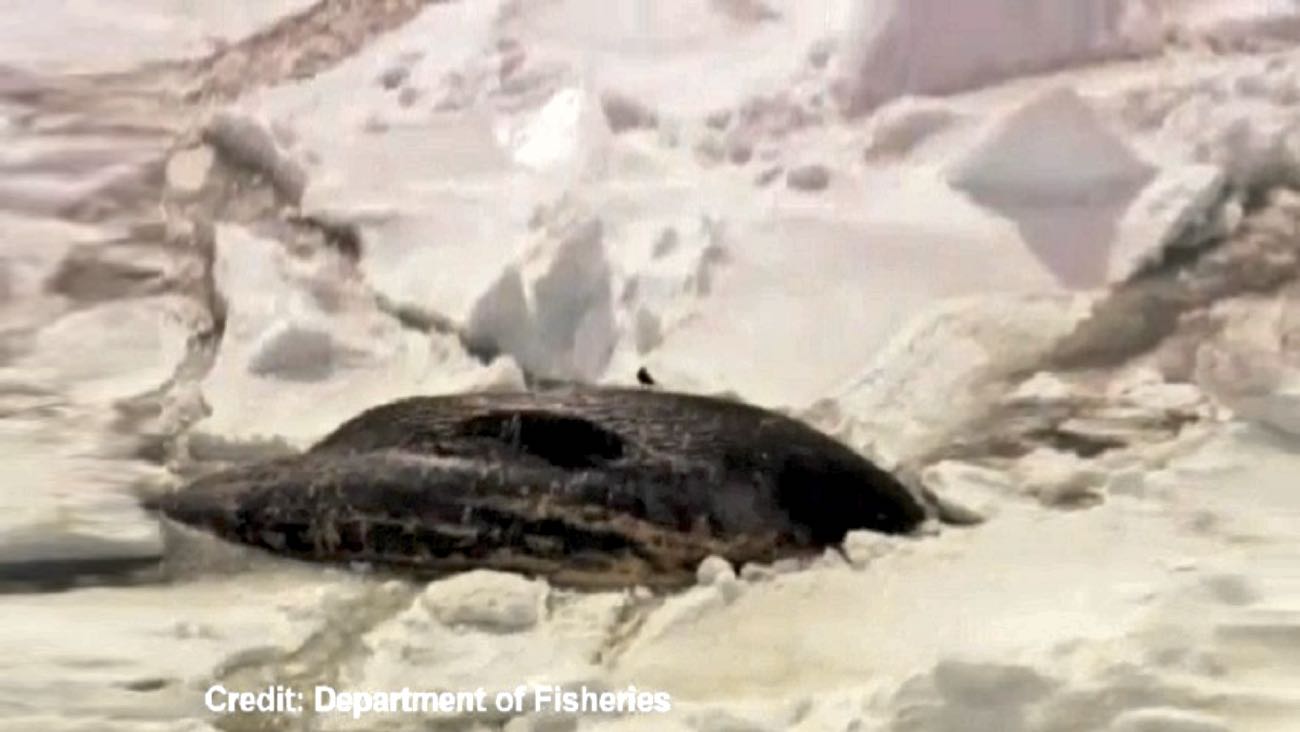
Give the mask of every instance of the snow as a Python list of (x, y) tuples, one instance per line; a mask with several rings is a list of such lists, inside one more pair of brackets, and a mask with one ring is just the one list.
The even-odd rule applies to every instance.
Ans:
[(859, 4), (843, 41), (848, 48), (842, 69), (849, 105), (858, 109), (873, 107), (903, 94), (951, 93), (1012, 76), (1110, 58), (1143, 50), (1150, 41), (1144, 36), (1151, 19), (1143, 16), (1141, 3), (1127, 3), (1111, 0), (1018, 0), (1014, 2), (983, 0), (963, 3), (958, 11), (937, 0), (885, 0)]
[(1195, 355), (1194, 378), (1241, 419), (1253, 421), (1292, 434), (1300, 434), (1300, 360), (1287, 343), (1294, 338), (1295, 327), (1293, 313), (1298, 304), (1293, 292), (1289, 297), (1263, 302), (1242, 301), (1237, 308), (1220, 308), (1219, 315), (1226, 321), (1219, 337), (1200, 346)]
[(1220, 42), (1246, 42), (1263, 39), (1294, 40), (1300, 27), (1297, 23), (1300, 7), (1294, 0), (1181, 0), (1164, 9), (1172, 26), (1195, 37)]
[(520, 119), (516, 125), (498, 125), (498, 143), (509, 152), (511, 160), (527, 169), (541, 171), (568, 163), (583, 167), (583, 146), (599, 147), (602, 136), (608, 133), (609, 129), (599, 102), (583, 89), (572, 87), (556, 91), (534, 115)]
[(156, 557), (161, 550), (157, 525), (140, 507), (135, 488), (159, 480), (158, 470), (106, 451), (105, 436), (113, 434), (106, 425), (96, 423), (104, 418), (92, 412), (64, 409), (65, 414), (44, 424), (30, 417), (6, 419), (3, 426), (4, 448), (0, 453), (6, 467), (6, 489), (0, 496), (0, 562), (20, 564), (27, 561), (74, 560), (90, 557), (107, 560)]
[(1230, 729), (1222, 720), (1216, 717), (1186, 710), (1159, 708), (1150, 708), (1126, 712), (1114, 720), (1110, 728), (1114, 732), (1225, 732)]
[(1064, 285), (1083, 288), (1101, 286), (1109, 280), (1110, 247), (1124, 211), (1153, 175), (1153, 170), (1107, 130), (1089, 106), (1070, 88), (1051, 90), (997, 121), (987, 135), (949, 172), (949, 182), (977, 202), (1016, 221), (1026, 243)]
[(235, 225), (226, 225), (217, 230), (214, 269), (215, 286), (227, 309), (222, 349), (200, 387), (212, 412), (200, 423), (195, 434), (200, 443), (237, 444), (280, 438), (301, 447), (317, 440), (343, 420), (372, 404), (434, 389), (433, 384), (471, 383), (484, 370), (449, 336), (410, 330), (380, 308), (375, 301), (347, 272), (347, 263), (341, 256), (326, 251), (298, 258), (275, 240), (263, 238)]
[(675, 114), (702, 115), (740, 103), (745, 97), (784, 80), (803, 65), (810, 50), (833, 35), (847, 13), (847, 4), (836, 0), (777, 5), (754, 0), (690, 0), (662, 4), (647, 0), (562, 0), (558, 2), (521, 7), (503, 23), (503, 30), (539, 57), (582, 69), (598, 88), (616, 90), (640, 100), (649, 108)]
[(871, 117), (868, 123), (871, 137), (865, 154), (868, 160), (907, 156), (927, 140), (958, 122), (959, 115), (951, 106), (940, 101), (923, 97), (905, 96), (881, 107)]
[(53, 298), (43, 297), (44, 283), (56, 273), (59, 266), (76, 245), (93, 242), (97, 233), (93, 228), (50, 219), (36, 219), (0, 212), (0, 309), (6, 329), (19, 329), (24, 322), (33, 325), (46, 320), (45, 311), (59, 307)]
[(20, 362), (20, 367), (33, 373), (32, 379), (68, 387), (71, 397), (78, 400), (111, 400), (139, 395), (169, 380), (185, 353), (191, 329), (186, 322), (187, 302), (165, 296), (138, 300), (125, 300), (67, 314), (49, 325), (37, 335), (32, 355)]
[(601, 221), (580, 211), (560, 211), (556, 221), (549, 223), (543, 237), (521, 256), (523, 260), (504, 270), (500, 279), (475, 306), (466, 325), (467, 338), (477, 347), (511, 354), (526, 371), (548, 377), (592, 381), (601, 377), (615, 345), (613, 293)]
[(194, 194), (199, 192), (206, 181), (215, 157), (213, 149), (207, 146), (199, 146), (190, 149), (179, 151), (168, 159), (164, 174), (169, 188), (182, 194)]
[[(208, 36), (234, 41), (308, 7), (301, 1), (251, 4), (19, 2), (0, 50), (0, 453), (7, 478), (0, 490), (0, 648), (0, 729), (428, 728), (534, 730), (857, 730), (861, 732), (1290, 732), (1300, 712), (1300, 543), (1297, 539), (1300, 408), (1300, 300), (1295, 271), (1300, 172), (1297, 3), (1190, 0), (874, 1), (653, 0), (432, 3), (403, 24), (322, 68), (208, 107), (156, 96), (149, 73), (123, 75), (101, 93), (62, 74), (204, 55)], [(156, 520), (140, 501), (216, 464), (304, 447), (359, 410), (402, 396), (521, 386), (528, 376), (629, 384), (642, 366), (665, 388), (736, 395), (804, 418), (932, 493), (946, 518), (906, 538), (855, 532), (820, 558), (736, 567), (712, 557), (684, 592), (572, 592), (517, 575), (478, 570), (425, 583), (276, 560)], [(221, 720), (202, 707), (202, 691), (215, 682), (239, 689), (329, 683), (341, 689), (511, 689), (525, 683), (669, 691), (674, 711), (664, 716), (515, 715)], [(1059, 371), (1080, 341), (1103, 351), (1168, 314), (1168, 332), (1157, 347)], [(293, 34), (266, 37), (256, 64), (313, 55)], [(43, 588), (12, 581), (11, 573), (62, 566)], [(321, 233), (334, 226), (357, 231), (356, 251)], [(144, 565), (145, 571), (102, 577), (85, 566)]]
[[(723, 254), (698, 313), (664, 335), (662, 344), (646, 358), (653, 373), (681, 374), (694, 382), (721, 384), (757, 401), (805, 405), (844, 381), (890, 339), (896, 324), (941, 299), (980, 292), (1051, 290), (1050, 280), (1028, 257), (1009, 252), (997, 235), (979, 235), (988, 222), (956, 212), (940, 221), (905, 220), (897, 208), (883, 215), (889, 204), (881, 202), (882, 220), (830, 220), (793, 211), (750, 226), (733, 226), (721, 244)], [(814, 324), (831, 322), (849, 338), (822, 338)], [(739, 360), (715, 357), (719, 353), (746, 354)], [(936, 185), (929, 189), (936, 198), (945, 196)], [(969, 279), (970, 272), (981, 272), (979, 280)], [(906, 191), (909, 198), (921, 191)]]
[(239, 578), (126, 589), (93, 588), (70, 592), (9, 597), (6, 604), (11, 616), (25, 621), (6, 623), (2, 632), (4, 646), (17, 650), (4, 659), (7, 682), (0, 692), (0, 713), (8, 720), (59, 712), (59, 725), (68, 724), (63, 720), (131, 719), (154, 724), (170, 719), (200, 722), (203, 716), (191, 697), (206, 690), (206, 675), (225, 663), (233, 670), (261, 659), (289, 656), (317, 634), (345, 622), (349, 604), (358, 601), (363, 586), (346, 578), (313, 584), (290, 583), (291, 575), (270, 575), (255, 579)]
[(442, 623), (449, 626), (478, 626), (488, 630), (511, 631), (527, 630), (537, 624), (545, 598), (546, 590), (544, 583), (529, 580), (513, 575), (475, 570), (431, 585), (422, 598), (430, 613)]
[(1215, 217), (1225, 214), (1224, 201), (1229, 198), (1226, 175), (1220, 167), (1212, 165), (1187, 165), (1162, 170), (1136, 197), (1119, 223), (1118, 232), (1110, 252), (1109, 273), (1111, 281), (1123, 281), (1157, 260), (1161, 254), (1173, 247), (1197, 246), (1217, 233)]
[(222, 42), (233, 42), (253, 33), (280, 18), (302, 10), (311, 4), (310, 0), (240, 0), (230, 3), (210, 4), (179, 0), (62, 0), (52, 3), (41, 0), (14, 0), (6, 6), (7, 21), (0, 37), (0, 62), (47, 72), (89, 72), (128, 69), (148, 61), (204, 55)]
[(836, 410), (847, 415), (839, 431), (853, 444), (866, 441), (872, 454), (892, 465), (922, 455), (948, 438), (947, 431), (986, 409), (998, 393), (996, 386), (1006, 375), (1038, 364), (1057, 342), (1075, 329), (1092, 304), (1086, 298), (1063, 296), (1007, 296), (956, 299), (914, 318), (877, 353), (871, 355), (862, 370), (839, 384), (830, 395)]
[(1008, 197), (1019, 202), (1057, 204), (1087, 204), (1104, 195), (1124, 198), (1149, 180), (1151, 167), (1136, 157), (1114, 134), (1109, 133), (1085, 101), (1072, 89), (1061, 87), (1035, 98), (997, 122), (984, 139), (953, 170), (950, 178), (955, 186), (977, 197)]

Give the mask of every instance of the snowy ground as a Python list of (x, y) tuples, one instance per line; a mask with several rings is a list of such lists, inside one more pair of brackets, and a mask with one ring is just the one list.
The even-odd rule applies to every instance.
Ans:
[(46, 71), (81, 72), (130, 69), (141, 64), (166, 59), (205, 55), (219, 45), (231, 43), (255, 32), (279, 18), (308, 8), (311, 0), (238, 0), (226, 3), (207, 3), (185, 0), (14, 0), (6, 4), (7, 23), (0, 33), (0, 43), (4, 45), (3, 63)]
[[(968, 0), (960, 10), (929, 0), (647, 0), (22, 3), (0, 37), (0, 516), (0, 730), (411, 729), (985, 732), (1287, 732), (1300, 726), (1300, 50), (1300, 4), (1285, 0)], [(905, 473), (983, 523), (893, 540), (862, 534), (809, 566), (702, 568), (699, 587), (667, 598), (636, 592), (581, 595), (486, 571), (420, 586), (264, 560), (159, 524), (140, 504), (200, 469), (301, 447), (360, 409), (397, 396), (518, 385), (533, 376), (626, 384), (643, 364), (668, 388), (737, 395), (795, 413)], [(349, 689), (512, 687), (532, 683), (667, 690), (675, 708), (666, 716), (211, 716), (201, 704), (205, 688), (326, 683)]]

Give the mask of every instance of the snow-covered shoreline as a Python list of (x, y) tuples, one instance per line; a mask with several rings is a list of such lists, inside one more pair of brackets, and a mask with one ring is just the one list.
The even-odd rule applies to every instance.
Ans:
[[(0, 574), (34, 561), (170, 558), (167, 571), (45, 592), (0, 581), (0, 730), (410, 729), (985, 732), (1289, 732), (1300, 716), (1300, 225), (1300, 6), (1203, 0), (973, 2), (960, 13), (930, 2), (712, 0), (384, 3), (367, 30), (342, 3), (96, 5), (23, 1), (0, 38), (0, 369)], [(794, 413), (910, 476), (982, 523), (893, 539), (855, 532), (839, 551), (801, 566), (702, 568), (698, 587), (663, 598), (641, 592), (576, 594), (510, 575), (479, 571), (423, 586), (253, 557), (159, 522), (140, 505), (196, 470), (302, 447), (362, 408), (403, 395), (518, 386), (535, 377), (629, 384), (644, 365), (668, 388), (733, 395)], [(326, 683), (341, 689), (512, 688), (521, 683), (663, 690), (674, 698), (671, 715), (214, 717), (202, 707), (203, 691), (217, 681), (232, 690)], [(150, 67), (148, 61), (203, 58), (215, 47), (228, 64)], [(278, 21), (279, 33), (239, 42)]]

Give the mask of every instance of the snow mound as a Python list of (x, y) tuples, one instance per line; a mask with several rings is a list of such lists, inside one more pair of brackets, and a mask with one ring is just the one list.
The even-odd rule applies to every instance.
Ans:
[(359, 266), (368, 282), (391, 303), (415, 309), (454, 326), (461, 327), (470, 319), (473, 309), (517, 257), (517, 242), (525, 227), (526, 213), (516, 210), (503, 210), (503, 206), (519, 208), (521, 202), (513, 197), (506, 203), (472, 191), (459, 191), (429, 197), (422, 203), (412, 202), (408, 211), (370, 221), (357, 215), (366, 253)]
[(1139, 52), (1153, 45), (1147, 34), (1155, 19), (1147, 16), (1140, 4), (1101, 0), (969, 0), (956, 7), (943, 0), (883, 0), (860, 4), (844, 38), (845, 51), (840, 72), (849, 109), (862, 110), (873, 108), (901, 94), (952, 93), (1010, 77)]
[(1015, 221), (1028, 247), (1064, 285), (1076, 287), (1097, 287), (1110, 280), (1111, 249), (1126, 209), (1154, 176), (1154, 170), (1103, 124), (1098, 114), (1072, 89), (1058, 88), (1042, 94), (995, 122), (973, 149), (952, 166), (948, 174), (949, 183), (981, 205)]

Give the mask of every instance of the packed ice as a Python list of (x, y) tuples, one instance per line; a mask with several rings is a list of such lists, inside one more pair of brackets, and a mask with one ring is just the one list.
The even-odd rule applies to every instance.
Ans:
[[(0, 574), (0, 730), (405, 729), (986, 732), (1290, 732), (1300, 711), (1300, 105), (1300, 4), (1287, 0), (780, 1), (776, 0), (101, 2), (12, 1), (0, 37)], [(153, 499), (208, 468), (302, 449), (360, 410), (401, 396), (522, 387), (540, 379), (631, 385), (644, 367), (663, 388), (738, 397), (800, 417), (920, 486), (940, 518), (910, 537), (854, 532), (824, 557), (759, 566), (705, 560), (689, 590), (579, 593), (513, 574), (478, 569), (429, 583), (274, 560), (159, 521)], [(663, 691), (673, 699), (669, 713), (214, 714), (203, 703), (212, 685), (255, 691), (269, 686), (512, 691), (521, 686)]]

